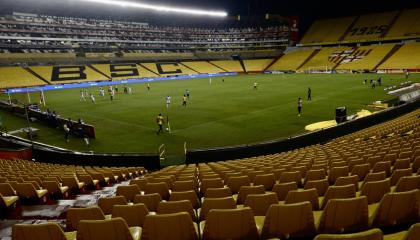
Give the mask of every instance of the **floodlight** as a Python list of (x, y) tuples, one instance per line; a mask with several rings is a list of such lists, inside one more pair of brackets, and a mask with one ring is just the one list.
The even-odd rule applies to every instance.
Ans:
[(128, 1), (106, 0), (79, 0), (77, 1), (91, 2), (100, 4), (104, 4), (124, 7), (128, 7), (144, 9), (152, 10), (162, 12), (168, 12), (185, 14), (196, 15), (203, 15), (213, 17), (226, 17), (227, 13), (224, 11), (216, 11), (196, 9), (185, 8), (173, 7), (161, 5), (155, 5), (143, 3), (133, 2)]

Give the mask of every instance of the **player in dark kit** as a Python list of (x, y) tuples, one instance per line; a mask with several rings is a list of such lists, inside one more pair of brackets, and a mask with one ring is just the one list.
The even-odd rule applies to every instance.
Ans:
[(164, 117), (160, 114), (159, 114), (156, 120), (159, 128), (157, 132), (158, 136), (162, 131), (163, 133), (163, 129)]
[(301, 116), (302, 106), (303, 106), (303, 102), (301, 97), (299, 97), (298, 100), (297, 104), (298, 114), (299, 118)]
[(308, 101), (311, 101), (311, 94), (312, 92), (310, 87), (308, 87), (307, 98)]

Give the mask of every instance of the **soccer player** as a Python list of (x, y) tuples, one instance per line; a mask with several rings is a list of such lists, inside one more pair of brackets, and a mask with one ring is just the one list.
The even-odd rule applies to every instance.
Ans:
[(158, 129), (157, 134), (159, 135), (162, 131), (163, 133), (163, 129), (164, 117), (160, 114), (162, 113), (160, 113), (157, 118), (156, 120), (158, 125)]
[(187, 97), (188, 96), (184, 95), (182, 101), (182, 106), (186, 107), (187, 105)]
[(299, 97), (298, 100), (297, 104), (298, 114), (299, 118), (301, 116), (302, 106), (303, 106), (303, 102), (301, 97)]
[(253, 89), (256, 90), (257, 90), (258, 84), (257, 82), (254, 82)]
[(68, 123), (64, 123), (63, 126), (63, 130), (64, 128), (66, 142), (69, 142), (69, 139), (70, 129), (67, 124)]
[(99, 94), (103, 99), (105, 95), (105, 92), (102, 86), (101, 88), (100, 86), (99, 90)]
[(147, 83), (147, 90), (150, 91), (150, 83)]
[(308, 87), (307, 96), (307, 100), (310, 101), (311, 101), (311, 92), (312, 92), (310, 87)]
[(95, 98), (93, 94), (90, 94), (90, 98), (92, 102), (92, 103), (96, 104)]
[(210, 86), (212, 83), (212, 78), (210, 76), (209, 81)]
[(81, 90), (80, 93), (80, 101), (82, 101), (82, 100), (86, 102), (85, 94), (84, 90)]
[(169, 108), (171, 102), (171, 98), (168, 94), (165, 99), (166, 101), (166, 107)]
[(111, 89), (110, 94), (110, 100), (113, 101), (114, 100), (115, 92), (113, 89)]
[(185, 94), (188, 99), (190, 98), (190, 93), (189, 89), (186, 89)]

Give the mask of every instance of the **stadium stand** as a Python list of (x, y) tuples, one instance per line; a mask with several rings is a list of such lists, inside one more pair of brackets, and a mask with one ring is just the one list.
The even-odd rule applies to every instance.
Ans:
[(391, 39), (404, 38), (408, 38), (418, 36), (420, 35), (420, 9), (406, 9), (408, 10), (403, 10), (399, 17), (396, 21), (393, 26), (388, 32), (386, 36), (386, 38)]
[[(379, 236), (385, 239), (401, 239), (402, 236), (409, 235), (414, 239), (419, 238), (418, 225), (420, 202), (420, 192), (417, 184), (408, 184), (407, 179), (419, 177), (415, 162), (420, 160), (419, 138), (420, 123), (418, 119), (420, 109), (393, 120), (347, 135), (337, 138), (322, 145), (315, 145), (291, 151), (270, 155), (205, 164), (172, 166), (153, 172), (145, 173), (144, 168), (108, 168), (67, 166), (32, 162), (24, 160), (0, 160), (0, 168), (7, 183), (0, 183), (0, 192), (3, 197), (14, 197), (12, 181), (23, 175), (21, 181), (35, 187), (35, 183), (22, 179), (26, 176), (38, 176), (40, 180), (55, 176), (58, 182), (66, 176), (82, 179), (80, 176), (96, 172), (116, 179), (116, 192), (106, 197), (101, 197), (97, 204), (101, 207), (85, 208), (87, 212), (80, 210), (74, 217), (68, 216), (68, 231), (76, 230), (78, 234), (85, 234), (81, 224), (100, 223), (94, 221), (109, 221), (104, 214), (112, 214), (112, 218), (119, 221), (128, 227), (138, 227), (145, 238), (155, 236), (153, 239), (168, 236), (169, 232), (151, 230), (168, 221), (185, 221), (184, 227), (172, 231), (176, 239), (189, 236), (193, 239), (207, 239), (233, 237), (269, 238), (298, 237), (321, 239), (342, 239), (346, 237), (358, 239), (373, 239), (367, 236)], [(383, 180), (367, 182), (353, 173), (358, 166), (367, 166), (369, 174), (373, 174), (376, 164), (391, 160), (390, 177), (384, 172), (378, 172)], [(234, 193), (223, 194), (220, 198), (204, 197), (202, 201), (198, 201), (199, 194), (210, 187), (221, 187)], [(327, 194), (318, 194), (318, 189), (314, 188), (306, 190), (297, 181), (306, 185), (312, 181), (325, 180), (328, 186)], [(115, 197), (122, 187), (135, 186), (136, 190), (130, 193), (129, 199), (134, 198), (133, 203), (144, 202), (144, 204), (128, 205), (125, 196)], [(278, 198), (277, 189), (281, 182), (292, 183), (294, 187), (285, 188), (287, 197)], [(189, 187), (194, 190), (175, 192), (181, 186), (175, 182), (193, 178)], [(390, 187), (394, 174), (400, 171), (407, 173), (396, 181), (397, 187)], [(13, 228), (13, 235), (23, 234), (25, 224)], [(124, 182), (138, 182), (145, 189), (143, 193), (137, 185), (125, 186)], [(157, 195), (153, 204), (144, 198), (149, 195)], [(274, 173), (280, 167), (283, 171), (277, 181)], [(164, 191), (150, 189), (152, 185), (162, 185)], [(133, 215), (128, 208), (138, 211), (139, 215)], [(223, 224), (223, 228), (215, 229), (215, 224)], [(78, 229), (72, 228), (80, 221)], [(56, 233), (68, 235), (76, 233)], [(189, 217), (183, 220), (182, 214)], [(197, 182), (200, 191), (195, 188)], [(85, 194), (91, 194), (84, 188)], [(168, 216), (172, 219), (162, 220)], [(238, 223), (245, 227), (240, 229)], [(19, 201), (23, 200), (19, 194)]]
[[(124, 167), (70, 166), (23, 160), (0, 160), (0, 208), (5, 216), (22, 214), (22, 206), (30, 205), (35, 209), (57, 203), (50, 200), (69, 200), (75, 204), (69, 208), (62, 208), (58, 215), (47, 220), (67, 220), (62, 226), (54, 223), (40, 224), (18, 224), (12, 227), (12, 239), (25, 239), (29, 234), (41, 239), (127, 239), (265, 239), (271, 238), (336, 239), (420, 239), (420, 179), (420, 109), (384, 123), (336, 138), (324, 143), (269, 155), (192, 165), (169, 166), (154, 172), (148, 172), (142, 167)], [(49, 61), (67, 57), (74, 59), (77, 53), (90, 60), (107, 61), (119, 55), (127, 60), (146, 59), (150, 62), (138, 63), (77, 65), (16, 67), (0, 67), (0, 88), (73, 82), (117, 80), (133, 78), (227, 72), (259, 72), (266, 69), (274, 71), (409, 69), (419, 69), (420, 44), (411, 43), (346, 47), (303, 48), (293, 49), (276, 60), (265, 58), (240, 61), (234, 60), (190, 61), (196, 59), (194, 48), (229, 51), (237, 49), (256, 50), (260, 44), (265, 48), (279, 47), (287, 33), (278, 27), (209, 29), (191, 28), (161, 27), (119, 22), (46, 16), (16, 16), (11, 19), (0, 18), (0, 34), (19, 32), (13, 37), (18, 40), (33, 31), (47, 38), (57, 38), (64, 35), (73, 37), (70, 42), (55, 43), (66, 53), (51, 53), (47, 46), (44, 53), (0, 53), (0, 60), (8, 61), (45, 59)], [(418, 34), (418, 9), (315, 21), (302, 40), (302, 44), (367, 41), (388, 38), (410, 37)], [(35, 45), (43, 45), (29, 39), (24, 45), (15, 41), (13, 49), (19, 51), (33, 50)], [(111, 46), (119, 48), (118, 54), (108, 51)], [(105, 36), (110, 46), (97, 41)], [(207, 40), (210, 34), (217, 36), (214, 40)], [(71, 26), (83, 26), (75, 32)], [(168, 58), (178, 60), (171, 63)]]
[(187, 61), (181, 63), (197, 72), (202, 73), (217, 73), (224, 72), (223, 70), (212, 64), (206, 61)]
[(35, 66), (29, 68), (37, 74), (50, 83), (68, 83), (72, 82), (95, 81), (100, 81), (109, 80), (109, 78), (98, 72), (88, 66), (81, 65), (79, 66), (58, 66), (60, 67), (52, 66)]
[[(155, 77), (160, 76), (155, 73), (148, 70), (140, 65), (133, 63), (129, 63), (125, 64), (93, 64), (92, 67), (96, 69), (105, 75), (114, 80), (130, 79), (131, 78)], [(113, 71), (117, 69), (117, 72)], [(135, 69), (134, 71), (132, 70)]]
[(391, 50), (394, 46), (392, 43), (387, 45), (372, 45), (365, 47), (360, 47), (355, 49), (350, 55), (343, 59), (340, 63), (335, 69), (340, 70), (338, 69), (361, 70), (374, 70), (375, 66), (377, 66), (380, 62)]
[(243, 61), (247, 72), (259, 72), (264, 71), (269, 64), (274, 60), (272, 59), (254, 59), (252, 60), (245, 60)]
[(296, 70), (303, 64), (306, 59), (308, 59), (315, 50), (313, 49), (299, 49), (294, 51), (293, 51), (286, 54), (281, 57), (274, 64), (267, 69), (269, 70)]
[(68, 60), (76, 57), (74, 53), (3, 53), (1, 54), (0, 55), (0, 62), (20, 61), (23, 62), (39, 60), (49, 61), (60, 60)]
[(244, 70), (241, 65), (239, 61), (233, 60), (220, 60), (216, 61), (210, 61), (211, 64), (213, 64), (221, 69), (226, 71), (229, 72), (243, 72)]
[(361, 42), (387, 40), (410, 39), (414, 39), (420, 35), (419, 22), (420, 9), (404, 9), (406, 10), (379, 13), (367, 14), (359, 16), (344, 17), (331, 19), (323, 19), (314, 21), (300, 42), (303, 45), (322, 45), (344, 43)]
[[(115, 21), (92, 19), (36, 15), (14, 14), (0, 17), (0, 34), (8, 37), (11, 41), (0, 40), (0, 44), (4, 47), (7, 52), (23, 52), (48, 53), (52, 51), (57, 52), (69, 52), (85, 54), (87, 58), (100, 59), (107, 59), (117, 52), (122, 53), (122, 58), (150, 60), (181, 59), (194, 59), (193, 52), (241, 50), (255, 50), (278, 49), (288, 42), (289, 30), (286, 22), (282, 23), (276, 20), (272, 23), (266, 22), (266, 27), (225, 27), (221, 28), (211, 27), (203, 28), (160, 26), (153, 26), (144, 23)], [(213, 38), (207, 38), (210, 34)], [(235, 24), (234, 20), (231, 24)]]
[(388, 29), (392, 27), (391, 22), (398, 14), (397, 10), (392, 12), (386, 12), (382, 13), (368, 14), (360, 16), (352, 27), (347, 33), (343, 40), (345, 41), (360, 40), (366, 41), (368, 40), (377, 39), (383, 37), (383, 35), (387, 33)]
[(178, 59), (195, 59), (195, 57), (193, 53), (192, 52), (188, 52), (184, 53), (183, 52), (177, 53), (178, 52), (172, 53), (170, 52), (168, 53), (148, 52), (128, 52), (124, 53), (123, 58), (127, 59), (131, 59), (138, 60), (138, 59), (145, 60), (149, 60), (147, 59), (154, 60), (159, 60)]
[(420, 44), (414, 43), (408, 43), (410, 44), (406, 44), (402, 45), (400, 49), (393, 55), (382, 64), (377, 68), (379, 69), (416, 69), (420, 68), (419, 60), (420, 48)]
[(20, 67), (0, 67), (0, 88), (5, 88), (29, 86), (40, 85), (44, 85), (45, 83), (40, 79), (30, 73), (24, 69)]
[(342, 52), (351, 50), (351, 48), (345, 47), (337, 47), (333, 48), (323, 48), (315, 55), (310, 59), (302, 66), (298, 69), (303, 71), (312, 70), (319, 70), (332, 69), (338, 64), (341, 59), (338, 55)]
[(161, 76), (183, 75), (193, 74), (197, 74), (197, 72), (179, 63), (173, 62), (162, 62), (158, 63), (141, 63), (140, 65), (144, 68), (148, 69), (148, 70), (158, 74)]
[(346, 31), (351, 25), (356, 18), (357, 17), (342, 17), (344, 18), (328, 19), (318, 20), (314, 22), (305, 34), (303, 38), (301, 39), (300, 43), (305, 44), (318, 43), (322, 43), (337, 42), (344, 35)]

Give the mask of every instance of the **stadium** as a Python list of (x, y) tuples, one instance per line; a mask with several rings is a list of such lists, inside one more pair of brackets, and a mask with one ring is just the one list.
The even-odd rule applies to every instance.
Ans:
[(69, 0), (61, 1), (0, 0), (0, 143), (0, 240), (22, 240), (91, 239), (118, 240), (154, 239), (306, 239), (327, 240), (340, 239), (369, 240), (420, 239), (420, 25), (420, 4), (415, 1), (385, 2), (355, 0), (343, 7), (335, 1), (283, 1), (161, 0)]

